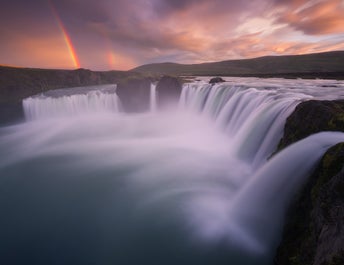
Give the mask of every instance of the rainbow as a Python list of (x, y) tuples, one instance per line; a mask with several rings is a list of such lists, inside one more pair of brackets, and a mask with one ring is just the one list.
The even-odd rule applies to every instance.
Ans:
[(52, 11), (54, 17), (63, 36), (63, 38), (68, 49), (69, 54), (75, 68), (80, 68), (80, 63), (76, 52), (70, 37), (64, 25), (55, 8), (51, 0), (48, 2), (50, 3), (50, 7)]

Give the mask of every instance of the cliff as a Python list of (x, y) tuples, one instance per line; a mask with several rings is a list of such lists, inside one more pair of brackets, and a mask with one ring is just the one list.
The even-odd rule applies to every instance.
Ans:
[(23, 118), (23, 112), (21, 104), (22, 99), (37, 94), (53, 89), (104, 84), (125, 83), (131, 83), (127, 80), (139, 80), (143, 82), (150, 80), (157, 80), (158, 75), (150, 75), (132, 72), (122, 71), (92, 71), (87, 69), (67, 70), (41, 69), (6, 67), (0, 66), (0, 124), (9, 123)]
[[(275, 262), (276, 265), (337, 265), (344, 264), (344, 142), (329, 149), (323, 157), (318, 166), (310, 177), (307, 183), (299, 193), (292, 204), (288, 214), (281, 243), (277, 251)], [(287, 120), (285, 127), (284, 135), (279, 145), (279, 150), (294, 142), (317, 132), (324, 131), (344, 131), (344, 100), (336, 101), (309, 101), (299, 104)]]
[(126, 112), (141, 112), (149, 110), (150, 100), (150, 89), (151, 83), (157, 82), (158, 107), (161, 108), (168, 103), (174, 104), (179, 98), (182, 89), (181, 80), (175, 77), (167, 76), (163, 76), (124, 71), (112, 71), (98, 72), (85, 69), (69, 70), (40, 69), (24, 68), (4, 67), (0, 66), (0, 124), (7, 124), (23, 119), (22, 99), (37, 94), (53, 89), (106, 84), (117, 84), (117, 93), (121, 100), (123, 107)]
[(20, 102), (24, 98), (49, 90), (61, 88), (71, 87), (86, 86), (104, 84), (111, 84), (133, 78), (150, 78), (157, 77), (157, 75), (147, 75), (135, 72), (119, 71), (92, 71), (87, 69), (67, 70), (41, 69), (5, 67), (0, 66), (0, 103)]

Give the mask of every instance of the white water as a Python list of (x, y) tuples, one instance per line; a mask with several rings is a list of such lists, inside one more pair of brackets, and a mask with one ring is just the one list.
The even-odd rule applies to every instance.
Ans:
[(58, 117), (65, 117), (71, 115), (83, 115), (91, 113), (112, 112), (116, 113), (121, 110), (119, 100), (115, 92), (117, 86), (111, 85), (102, 85), (104, 86), (88, 87), (79, 87), (71, 89), (62, 89), (54, 90), (38, 95), (24, 99), (23, 102), (25, 117), (29, 120)]
[[(336, 81), (230, 79), (225, 83), (211, 86), (202, 81), (184, 86), (178, 110), (167, 112), (154, 112), (139, 114), (114, 113), (117, 109), (103, 108), (101, 112), (83, 113), (67, 108), (48, 118), (50, 110), (46, 101), (58, 99), (67, 106), (72, 96), (52, 98), (49, 94), (42, 101), (24, 100), (25, 113), (37, 113), (25, 123), (0, 130), (0, 207), (2, 214), (0, 221), (0, 261), (14, 260), (16, 264), (117, 264), (121, 265), (152, 264), (198, 264), (266, 265), (271, 263), (280, 235), (285, 210), (291, 198), (328, 147), (344, 140), (344, 134), (327, 132), (312, 136), (284, 150), (267, 162), (266, 158), (273, 152), (282, 133), (284, 121), (298, 102), (313, 98), (341, 98), (344, 85)], [(153, 89), (151, 89), (151, 111), (156, 104)], [(110, 97), (115, 94), (103, 94)]]
[(152, 82), (150, 89), (150, 110), (151, 112), (155, 112), (157, 108), (157, 97), (156, 88), (156, 84), (153, 84)]

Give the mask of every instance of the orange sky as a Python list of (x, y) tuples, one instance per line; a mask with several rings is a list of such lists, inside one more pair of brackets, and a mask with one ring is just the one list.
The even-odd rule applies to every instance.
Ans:
[(80, 67), (95, 70), (108, 70), (112, 69), (125, 70), (147, 63), (162, 62), (197, 63), (233, 59), (250, 58), (267, 55), (300, 54), (335, 50), (344, 50), (344, 0), (243, 0), (239, 1), (219, 0), (100, 0), (96, 1), (88, 0), (1, 0), (0, 25), (0, 64), (27, 67), (56, 68), (74, 69)]

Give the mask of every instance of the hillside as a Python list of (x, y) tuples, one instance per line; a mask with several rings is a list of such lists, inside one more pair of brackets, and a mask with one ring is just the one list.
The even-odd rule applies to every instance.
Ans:
[(309, 78), (325, 78), (344, 79), (344, 51), (331, 52), (301, 55), (279, 56), (268, 56), (251, 59), (235, 60), (230, 60), (218, 62), (195, 64), (160, 63), (143, 65), (133, 69), (131, 71), (146, 73), (154, 73), (180, 75), (201, 75), (240, 76), (275, 77), (287, 77), (294, 78), (298, 77)]

